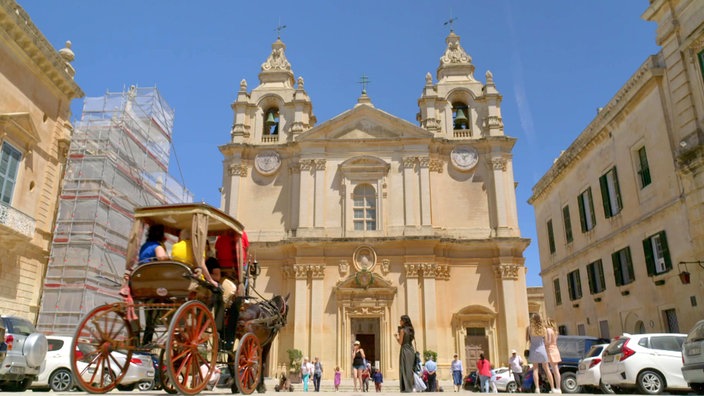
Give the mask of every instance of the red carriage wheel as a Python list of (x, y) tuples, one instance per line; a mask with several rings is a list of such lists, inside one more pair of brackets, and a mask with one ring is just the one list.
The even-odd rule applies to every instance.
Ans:
[(218, 336), (214, 319), (209, 309), (201, 302), (195, 300), (184, 303), (176, 312), (170, 324), (167, 337), (165, 363), (167, 367), (167, 372), (171, 384), (179, 393), (190, 395), (198, 393), (205, 389), (207, 383), (214, 371), (217, 360), (218, 344)]
[(114, 389), (127, 372), (134, 348), (137, 342), (133, 334), (129, 323), (124, 315), (126, 305), (119, 303), (97, 307), (89, 312), (79, 324), (73, 338), (71, 349), (71, 369), (76, 384), (83, 390), (90, 393), (105, 393)]
[(261, 346), (257, 337), (252, 333), (246, 333), (240, 340), (235, 357), (235, 361), (237, 365), (235, 368), (236, 372), (235, 377), (236, 384), (241, 393), (249, 395), (254, 392), (260, 382), (261, 366)]

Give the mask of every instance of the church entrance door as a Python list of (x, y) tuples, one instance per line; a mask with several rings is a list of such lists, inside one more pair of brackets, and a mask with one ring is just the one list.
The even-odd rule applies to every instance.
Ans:
[(352, 321), (352, 327), (353, 339), (360, 341), (362, 349), (364, 350), (367, 361), (373, 366), (379, 367), (378, 361), (379, 363), (381, 357), (378, 351), (380, 351), (380, 318), (354, 318)]

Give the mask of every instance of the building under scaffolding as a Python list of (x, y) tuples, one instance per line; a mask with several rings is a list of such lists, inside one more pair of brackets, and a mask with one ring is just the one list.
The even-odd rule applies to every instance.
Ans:
[(193, 202), (192, 194), (168, 175), (168, 170), (174, 113), (155, 88), (137, 88), (133, 86), (127, 92), (109, 93), (102, 97), (85, 98), (81, 119), (76, 124), (70, 145), (53, 238), (37, 325), (40, 330), (62, 334), (72, 334), (78, 321), (91, 309), (101, 304), (118, 301), (118, 292), (125, 265), (125, 255), (135, 207), (168, 203)]

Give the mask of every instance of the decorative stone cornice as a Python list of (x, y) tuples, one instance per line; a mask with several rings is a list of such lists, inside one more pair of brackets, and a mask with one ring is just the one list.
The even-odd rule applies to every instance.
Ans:
[(363, 306), (350, 306), (348, 310), (349, 316), (361, 316), (365, 317), (372, 316), (385, 316), (386, 305), (380, 306), (375, 306), (365, 305)]
[(495, 274), (498, 279), (505, 279), (518, 280), (518, 273), (520, 266), (513, 264), (500, 264), (494, 266)]
[(230, 176), (235, 176), (246, 177), (247, 175), (247, 166), (243, 164), (232, 164), (228, 167)]
[(422, 274), (421, 264), (419, 263), (404, 263), (405, 275), (409, 278), (416, 278), (421, 274)]
[(324, 279), (325, 264), (294, 264), (292, 265), (285, 265), (281, 267), (284, 278), (307, 279), (310, 272), (312, 279)]
[(84, 93), (73, 79), (75, 71), (69, 62), (71, 58), (70, 43), (64, 51), (62, 56), (60, 52), (55, 50), (38, 28), (34, 24), (28, 14), (14, 1), (1, 0), (0, 5), (0, 26), (15, 43), (39, 69), (68, 99), (84, 97)]
[(402, 160), (402, 167), (405, 168), (414, 168), (417, 162), (417, 157), (413, 156), (411, 157), (404, 157)]
[(309, 265), (309, 270), (313, 279), (324, 279), (325, 271), (325, 265), (319, 264), (312, 264), (314, 265)]
[(326, 164), (326, 160), (324, 159), (318, 159), (313, 161), (316, 170), (325, 170)]
[(299, 166), (301, 171), (310, 171), (316, 168), (316, 160), (302, 160), (300, 161), (299, 162)]
[(491, 162), (493, 170), (497, 170), (506, 171), (507, 161), (507, 159), (503, 157), (496, 157), (491, 159)]
[(662, 53), (648, 57), (648, 58), (606, 105), (599, 112), (595, 118), (572, 143), (555, 161), (551, 167), (532, 189), (533, 194), (527, 201), (531, 204), (550, 189), (553, 184), (573, 162), (582, 157), (584, 153), (608, 137), (607, 126), (646, 84), (654, 78), (662, 75), (664, 71)]
[(307, 278), (308, 273), (310, 270), (310, 265), (295, 264), (291, 267), (293, 267), (293, 273), (296, 279), (302, 279)]
[(428, 168), (430, 164), (430, 158), (428, 157), (418, 157), (418, 161), (420, 169), (421, 168)]

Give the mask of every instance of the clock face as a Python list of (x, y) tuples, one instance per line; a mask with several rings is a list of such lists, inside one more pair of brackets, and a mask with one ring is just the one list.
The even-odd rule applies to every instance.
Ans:
[(255, 167), (257, 171), (265, 175), (270, 175), (276, 172), (279, 168), (281, 164), (281, 159), (278, 153), (274, 151), (265, 151), (257, 154), (255, 158)]
[(475, 167), (478, 161), (478, 153), (475, 148), (469, 147), (455, 147), (450, 154), (452, 164), (456, 167), (461, 170), (469, 170)]

